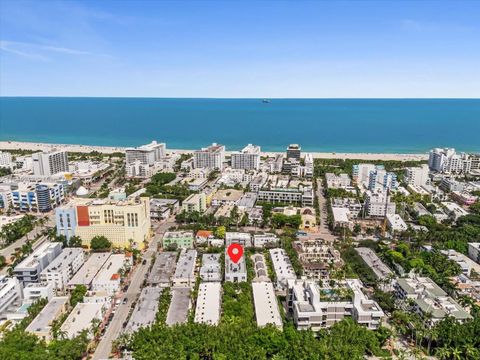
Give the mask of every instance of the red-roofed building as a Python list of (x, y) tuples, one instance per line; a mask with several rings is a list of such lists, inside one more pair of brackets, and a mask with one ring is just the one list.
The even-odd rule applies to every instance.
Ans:
[(196, 243), (199, 244), (204, 244), (209, 242), (207, 241), (214, 238), (213, 231), (203, 230), (199, 230), (196, 235)]

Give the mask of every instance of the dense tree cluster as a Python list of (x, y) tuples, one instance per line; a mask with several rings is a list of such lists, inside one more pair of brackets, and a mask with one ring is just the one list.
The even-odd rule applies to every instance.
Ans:
[(4, 225), (0, 233), (0, 238), (5, 245), (8, 245), (32, 231), (35, 225), (36, 219), (34, 216), (27, 214), (17, 221), (9, 224)]
[(92, 251), (107, 251), (111, 249), (112, 245), (112, 243), (104, 236), (97, 236), (93, 237), (90, 243), (90, 247)]

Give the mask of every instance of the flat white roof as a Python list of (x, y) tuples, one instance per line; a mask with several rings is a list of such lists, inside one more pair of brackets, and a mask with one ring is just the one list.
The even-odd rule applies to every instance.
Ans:
[(332, 207), (332, 211), (335, 223), (336, 222), (348, 223), (349, 222), (348, 215), (350, 212), (351, 211), (347, 208), (339, 207)]
[(193, 279), (193, 276), (197, 252), (196, 250), (188, 250), (180, 255), (174, 275), (174, 279), (180, 279), (190, 277)]
[(200, 284), (198, 294), (195, 315), (195, 322), (200, 323), (204, 323), (214, 325), (218, 325), (220, 318), (221, 288), (221, 282), (205, 282)]
[(61, 308), (66, 304), (70, 297), (65, 296), (63, 297), (53, 297), (48, 303), (40, 312), (29, 325), (25, 331), (34, 333), (39, 332), (49, 332), (50, 325), (56, 318)]
[(295, 273), (288, 257), (284, 249), (278, 248), (270, 249), (270, 255), (276, 275), (278, 279), (282, 278), (291, 279), (296, 279)]
[(102, 303), (78, 303), (67, 318), (61, 327), (61, 330), (66, 333), (67, 337), (71, 339), (80, 333), (83, 329), (89, 329), (91, 325), (91, 321), (96, 318), (100, 318), (101, 310), (104, 304)]
[(82, 285), (89, 285), (92, 281), (101, 268), (109, 258), (111, 254), (107, 252), (101, 253), (93, 253), (68, 283), (69, 286)]
[(104, 264), (93, 280), (93, 283), (105, 283), (111, 280), (112, 275), (119, 273), (118, 272), (123, 266), (125, 259), (125, 254), (112, 254)]
[(255, 309), (257, 324), (260, 327), (266, 326), (268, 324), (272, 324), (279, 328), (283, 328), (283, 323), (279, 312), (278, 305), (273, 286), (272, 282), (253, 282), (252, 285)]
[(83, 254), (83, 248), (64, 248), (60, 254), (41, 272), (43, 273), (47, 273), (60, 271), (62, 269), (67, 268), (71, 264), (72, 264), (75, 259)]

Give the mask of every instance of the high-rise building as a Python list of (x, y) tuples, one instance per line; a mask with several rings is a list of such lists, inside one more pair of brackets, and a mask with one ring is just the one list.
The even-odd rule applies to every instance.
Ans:
[(366, 191), (365, 209), (368, 216), (381, 217), (387, 214), (395, 214), (396, 205), (394, 202), (390, 202), (390, 196), (384, 191), (379, 190), (373, 191)]
[(471, 171), (472, 163), (472, 159), (469, 154), (463, 153), (457, 154), (454, 148), (435, 148), (430, 151), (428, 164), (431, 170), (442, 173), (468, 173)]
[(8, 152), (6, 152), (0, 151), (0, 167), (10, 167), (12, 164), (12, 157), (10, 153)]
[(286, 151), (286, 155), (287, 159), (293, 159), (300, 160), (301, 154), (301, 149), (300, 145), (296, 144), (290, 144), (287, 149)]
[(214, 143), (210, 146), (194, 152), (194, 168), (203, 168), (216, 169), (223, 170), (223, 164), (225, 160), (225, 146), (218, 144)]
[(428, 165), (425, 164), (419, 167), (409, 167), (405, 169), (405, 181), (408, 185), (421, 186), (427, 185), (429, 182), (429, 169)]
[(40, 152), (32, 154), (33, 165), (33, 169), (34, 175), (45, 176), (50, 176), (62, 172), (69, 172), (68, 161), (68, 156), (66, 151), (59, 150), (55, 150), (50, 152)]
[(156, 141), (152, 141), (151, 143), (137, 147), (128, 148), (125, 150), (126, 156), (126, 161), (127, 165), (134, 163), (138, 161), (142, 164), (150, 165), (158, 161), (165, 156), (166, 148), (166, 143), (157, 143)]
[(253, 144), (249, 144), (239, 152), (232, 152), (231, 158), (232, 168), (237, 169), (258, 170), (260, 166), (260, 153), (261, 151), (259, 146), (251, 145)]
[(371, 171), (369, 175), (369, 179), (368, 186), (369, 190), (383, 189), (384, 190), (389, 189), (393, 189), (397, 187), (397, 177), (395, 173), (384, 170), (376, 169), (378, 170)]
[(384, 170), (384, 166), (382, 165), (377, 165), (365, 163), (359, 163), (361, 164), (357, 164), (353, 165), (352, 170), (352, 177), (354, 181), (358, 184), (367, 183), (369, 180), (370, 173), (373, 171), (380, 170)]

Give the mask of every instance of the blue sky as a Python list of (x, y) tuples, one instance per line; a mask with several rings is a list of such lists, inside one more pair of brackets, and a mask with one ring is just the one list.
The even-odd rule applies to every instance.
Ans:
[(40, 1), (0, 0), (0, 96), (135, 96), (162, 97), (289, 97), (293, 98), (392, 97), (480, 97), (480, 1), (374, 1), (370, 2), (234, 1), (144, 1)]

